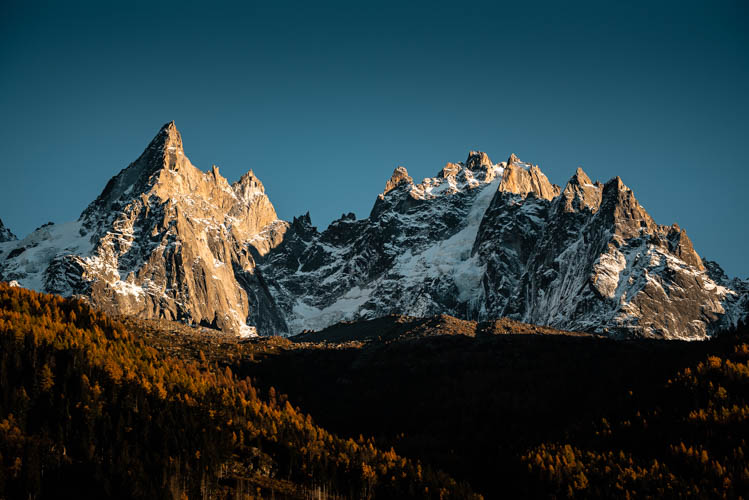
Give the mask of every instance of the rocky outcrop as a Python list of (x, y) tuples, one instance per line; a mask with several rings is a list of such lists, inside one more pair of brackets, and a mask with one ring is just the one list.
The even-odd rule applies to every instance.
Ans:
[(522, 162), (512, 153), (504, 169), (501, 182), (499, 186), (499, 191), (516, 194), (524, 196), (532, 195), (544, 199), (550, 200), (558, 195), (560, 191), (559, 186), (552, 185), (538, 167)]
[(322, 233), (306, 224), (294, 223), (285, 240), (259, 263), (292, 332), (322, 328), (341, 320), (369, 319), (392, 313), (423, 316), (443, 313), (470, 320), (486, 320), (503, 317), (565, 329), (595, 332), (615, 337), (704, 338), (725, 325), (734, 324), (746, 309), (738, 283), (718, 283), (710, 276), (682, 228), (657, 225), (618, 176), (605, 184), (594, 182), (579, 167), (563, 190), (549, 182), (540, 169), (511, 155), (507, 162), (493, 165), (486, 154), (472, 151), (464, 163), (448, 163), (437, 176), (415, 184), (400, 167), (377, 200), (368, 219), (358, 221), (339, 219)]
[(0, 242), (12, 241), (17, 239), (15, 235), (3, 224), (2, 220), (0, 220)]
[(505, 315), (528, 322), (602, 333), (618, 337), (704, 338), (714, 330), (728, 312), (726, 306), (733, 292), (715, 283), (705, 271), (686, 234), (676, 226), (658, 226), (618, 177), (602, 185), (592, 182), (579, 168), (561, 194), (552, 200), (536, 198), (519, 205), (511, 196), (502, 196), (492, 209), (476, 247), (489, 267), (483, 281), (488, 294), (497, 295), (488, 306), (490, 316)]
[(570, 179), (562, 193), (563, 205), (564, 211), (569, 212), (576, 212), (586, 208), (593, 212), (597, 211), (601, 203), (602, 189), (603, 185), (599, 182), (593, 183), (582, 168), (578, 167), (574, 176)]
[(192, 165), (184, 152), (180, 134), (172, 121), (163, 127), (138, 159), (111, 179), (99, 197), (86, 208), (77, 222), (59, 227), (41, 229), (19, 242), (17, 248), (33, 248), (10, 259), (3, 269), (4, 278), (18, 280), (22, 285), (66, 295), (83, 295), (98, 308), (117, 313), (191, 322), (247, 335), (253, 331), (248, 325), (256, 325), (266, 331), (287, 330), (286, 326), (255, 267), (255, 258), (266, 253), (281, 241), (288, 225), (278, 219), (261, 183), (251, 171), (231, 186), (215, 166), (208, 172), (203, 172)]
[(604, 184), (592, 181), (579, 167), (563, 189), (551, 183), (539, 168), (513, 156), (495, 165), (485, 152), (471, 151), (464, 162), (446, 164), (436, 176), (416, 183), (404, 167), (397, 167), (365, 220), (345, 213), (322, 232), (313, 227), (309, 213), (288, 222), (279, 220), (260, 180), (250, 171), (231, 185), (215, 166), (205, 173), (191, 164), (184, 151), (181, 137), (173, 122), (165, 125), (136, 161), (114, 176), (76, 222), (44, 225), (21, 240), (0, 241), (0, 279), (38, 290), (83, 297), (106, 311), (206, 325), (242, 335), (296, 333), (306, 329), (321, 329), (343, 320), (370, 319), (392, 314), (426, 317), (445, 313), (466, 320), (490, 321), (503, 317), (561, 329), (594, 332), (616, 337), (701, 338), (744, 319), (749, 308), (749, 282), (728, 279), (717, 264), (701, 260), (683, 228), (657, 225), (618, 176)]
[(394, 171), (390, 179), (387, 181), (385, 189), (382, 195), (383, 196), (394, 189), (398, 186), (403, 183), (413, 184), (413, 179), (409, 176), (406, 168), (402, 166), (398, 166)]

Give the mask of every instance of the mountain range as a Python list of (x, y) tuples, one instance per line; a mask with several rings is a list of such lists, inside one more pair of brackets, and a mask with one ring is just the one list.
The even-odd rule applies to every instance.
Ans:
[(245, 336), (298, 333), (307, 330), (319, 330), (336, 323), (398, 314), (421, 317), (443, 314), (481, 322), (506, 317), (519, 321), (622, 338), (702, 339), (744, 320), (749, 310), (749, 281), (729, 279), (717, 263), (700, 258), (683, 228), (656, 224), (619, 177), (603, 183), (592, 181), (579, 167), (563, 188), (551, 183), (539, 168), (512, 155), (506, 161), (494, 164), (484, 152), (470, 152), (465, 162), (447, 163), (436, 176), (416, 183), (404, 167), (396, 168), (365, 219), (347, 213), (321, 231), (312, 225), (309, 213), (288, 221), (280, 220), (259, 179), (251, 170), (231, 185), (215, 166), (207, 173), (193, 166), (185, 154), (180, 133), (172, 121), (162, 127), (138, 159), (114, 176), (75, 222), (46, 224), (19, 241), (0, 221), (0, 279), (41, 291), (81, 297), (106, 312), (200, 324)]

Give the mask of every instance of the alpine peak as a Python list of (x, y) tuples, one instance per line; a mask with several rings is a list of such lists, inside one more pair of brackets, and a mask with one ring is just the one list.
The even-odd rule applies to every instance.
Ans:
[(446, 178), (457, 175), (461, 169), (461, 164), (449, 162), (443, 168), (438, 175), (438, 176), (442, 178)]
[(530, 169), (532, 165), (521, 160), (513, 153), (512, 153), (508, 159), (507, 162), (507, 167), (512, 166), (521, 167), (526, 169)]
[(413, 179), (409, 175), (406, 168), (402, 166), (398, 166), (393, 172), (391, 178), (387, 181), (385, 189), (383, 195), (391, 191), (401, 184), (405, 182), (406, 183), (413, 184)]
[[(116, 210), (119, 206), (150, 191), (161, 182), (164, 192), (178, 189), (193, 190), (196, 180), (202, 173), (192, 165), (184, 153), (181, 135), (172, 121), (162, 126), (141, 155), (134, 161), (110, 180), (98, 198), (87, 207), (82, 214), (87, 226), (94, 224), (92, 217)], [(179, 177), (185, 177), (186, 181), (182, 187), (173, 182), (175, 177), (166, 173), (179, 173)], [(213, 173), (215, 178), (218, 173), (217, 168)]]
[(294, 333), (306, 328), (323, 328), (337, 321), (375, 317), (396, 312), (416, 316), (445, 313), (480, 321), (506, 316), (527, 322), (622, 337), (637, 336), (698, 339), (744, 318), (749, 307), (749, 282), (713, 283), (682, 227), (657, 225), (617, 176), (602, 186), (578, 168), (561, 193), (537, 167), (510, 155), (507, 162), (493, 164), (486, 153), (471, 151), (465, 163), (447, 163), (438, 176), (415, 184), (405, 167), (396, 167), (367, 219), (345, 215), (318, 233), (308, 213), (289, 222), (279, 220), (261, 182), (251, 170), (230, 185), (215, 167), (207, 172), (194, 167), (182, 151), (182, 139), (172, 121), (163, 126), (140, 157), (114, 177), (78, 221), (41, 228), (22, 240), (0, 242), (0, 279), (55, 293), (83, 296), (105, 311), (192, 322), (244, 335)]
[(10, 241), (15, 240), (17, 239), (15, 235), (3, 224), (2, 220), (0, 220), (0, 242)]
[(476, 170), (482, 168), (487, 169), (492, 167), (493, 165), (489, 157), (485, 152), (477, 151), (470, 151), (468, 157), (466, 161), (466, 166), (472, 170)]
[(581, 167), (577, 167), (575, 174), (570, 179), (562, 194), (564, 201), (564, 210), (568, 212), (574, 212), (586, 207), (594, 212), (598, 210), (601, 202), (602, 186), (599, 182), (593, 183), (587, 174), (583, 171)]
[(568, 182), (583, 186), (588, 184), (592, 184), (592, 182), (588, 175), (585, 173), (581, 167), (577, 167), (576, 171), (572, 178)]
[(265, 195), (264, 186), (258, 178), (257, 178), (252, 170), (247, 171), (237, 182), (232, 185), (232, 187), (237, 196), (246, 202), (251, 201), (255, 196)]
[(175, 154), (184, 153), (181, 135), (176, 126), (174, 121), (170, 121), (162, 126), (157, 134), (148, 146), (147, 150), (160, 150), (166, 153), (171, 153)]
[(530, 194), (543, 199), (550, 200), (557, 196), (560, 192), (559, 186), (551, 184), (548, 179), (538, 167), (521, 161), (513, 154), (509, 158), (503, 172), (501, 181), (499, 187), (499, 191), (518, 194), (524, 197)]
[(620, 176), (616, 176), (605, 183), (604, 188), (608, 191), (619, 193), (620, 192), (626, 192), (630, 190), (623, 182)]

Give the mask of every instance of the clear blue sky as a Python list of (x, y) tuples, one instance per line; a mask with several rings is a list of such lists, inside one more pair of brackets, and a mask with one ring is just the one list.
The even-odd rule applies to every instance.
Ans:
[(462, 161), (470, 149), (482, 149), (498, 162), (514, 152), (523, 160), (539, 164), (552, 181), (563, 185), (580, 164), (593, 179), (604, 181), (619, 174), (658, 223), (684, 226), (700, 254), (720, 262), (730, 275), (749, 276), (749, 195), (749, 2), (739, 1), (548, 2), (476, 3), (470, 6), (432, 1), (407, 3), (243, 2), (138, 2), (45, 2), (6, 0), (0, 4), (0, 140), (0, 218), (20, 237), (47, 221), (71, 221), (99, 194), (108, 179), (138, 156), (162, 124), (174, 119), (183, 135), (187, 156), (203, 171), (215, 163), (232, 182), (251, 167), (261, 179), (280, 216), (287, 219), (310, 210), (313, 222), (322, 228), (345, 211), (365, 217), (395, 166), (402, 165), (417, 179), (436, 174), (446, 161)]

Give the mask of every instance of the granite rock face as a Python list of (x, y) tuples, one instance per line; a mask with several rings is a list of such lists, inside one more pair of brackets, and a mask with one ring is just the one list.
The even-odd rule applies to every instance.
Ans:
[(487, 311), (489, 316), (507, 316), (528, 322), (606, 334), (617, 337), (704, 338), (723, 322), (733, 291), (711, 279), (685, 232), (677, 226), (658, 226), (618, 177), (604, 184), (594, 183), (579, 169), (559, 196), (550, 199), (532, 195), (520, 201), (517, 195), (498, 193), (489, 209), (475, 248), (488, 265), (483, 284), (488, 296)]
[(485, 321), (505, 317), (560, 329), (594, 332), (618, 338), (641, 337), (702, 339), (745, 318), (749, 308), (749, 282), (728, 278), (716, 263), (699, 258), (683, 228), (657, 225), (618, 176), (604, 184), (593, 181), (579, 168), (563, 189), (551, 183), (539, 168), (511, 155), (506, 162), (493, 163), (485, 152), (471, 151), (464, 162), (446, 164), (435, 177), (416, 183), (404, 167), (397, 167), (365, 220), (346, 213), (322, 232), (312, 226), (309, 213), (287, 222), (279, 220), (261, 182), (251, 170), (232, 185), (214, 167), (206, 173), (192, 165), (184, 152), (181, 137), (173, 122), (164, 126), (138, 159), (115, 176), (75, 222), (45, 225), (19, 241), (0, 224), (0, 279), (38, 290), (82, 297), (106, 311), (206, 325), (243, 335), (296, 333), (310, 329), (321, 329), (343, 320), (370, 319), (392, 314), (424, 317), (445, 314), (468, 320)]
[(25, 249), (5, 262), (2, 271), (3, 279), (15, 279), (24, 286), (61, 294), (85, 296), (94, 305), (110, 312), (191, 322), (235, 332), (241, 335), (252, 335), (256, 327), (268, 330), (286, 330), (283, 318), (279, 316), (255, 267), (255, 257), (266, 253), (281, 241), (288, 225), (278, 219), (260, 181), (250, 171), (231, 186), (215, 166), (208, 172), (203, 172), (192, 165), (184, 153), (181, 137), (173, 122), (165, 125), (138, 159), (111, 179), (99, 197), (84, 210), (77, 222), (41, 228), (19, 242), (8, 254)]
[(539, 168), (512, 156), (506, 161), (494, 165), (485, 153), (471, 152), (464, 163), (448, 163), (437, 176), (416, 185), (403, 167), (398, 167), (366, 219), (340, 218), (322, 232), (311, 226), (308, 215), (294, 221), (283, 242), (258, 262), (272, 294), (284, 314), (292, 334), (303, 329), (320, 329), (342, 320), (370, 319), (388, 314), (427, 316), (443, 313), (466, 319), (483, 321), (503, 317), (564, 329), (594, 332), (619, 338), (642, 337), (700, 339), (736, 322), (747, 313), (746, 282), (716, 280), (705, 267), (682, 228), (657, 225), (618, 177), (604, 184), (594, 182), (579, 168), (563, 190), (549, 182)]

